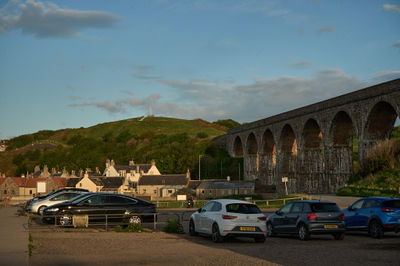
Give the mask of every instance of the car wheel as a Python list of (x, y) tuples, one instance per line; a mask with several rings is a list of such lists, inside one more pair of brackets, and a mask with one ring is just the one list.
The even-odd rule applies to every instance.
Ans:
[(128, 222), (130, 223), (128, 224), (141, 224), (142, 222), (142, 221), (141, 217), (137, 215), (134, 215), (130, 217)]
[(219, 229), (218, 224), (214, 223), (212, 227), (212, 241), (216, 243), (218, 243), (223, 242), (223, 238), (220, 234), (220, 233)]
[(370, 222), (369, 227), (369, 233), (371, 237), (376, 238), (382, 238), (384, 233), (383, 231), (383, 227), (378, 221), (374, 220)]
[(266, 239), (264, 236), (263, 237), (259, 237), (255, 238), (254, 239), (256, 243), (264, 243)]
[(72, 224), (72, 215), (68, 213), (63, 213), (65, 214), (61, 214), (59, 218), (59, 224), (62, 226), (71, 226)]
[(335, 240), (343, 240), (345, 235), (345, 233), (334, 233), (333, 235)]
[(267, 225), (267, 235), (268, 237), (272, 237), (276, 235), (276, 233), (274, 231), (273, 226), (271, 222), (268, 222)]
[(38, 210), (38, 214), (40, 215), (43, 215), (43, 210), (48, 206), (40, 206)]
[(193, 220), (191, 219), (189, 223), (189, 234), (192, 236), (197, 236), (198, 234), (195, 230), (195, 225)]
[(298, 231), (299, 239), (302, 240), (308, 240), (310, 238), (310, 234), (306, 226), (304, 225), (306, 224), (300, 224), (298, 227)]

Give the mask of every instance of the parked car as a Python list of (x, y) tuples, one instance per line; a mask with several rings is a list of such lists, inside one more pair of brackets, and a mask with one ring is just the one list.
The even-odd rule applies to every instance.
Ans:
[(31, 203), (28, 207), (28, 212), (42, 215), (44, 208), (60, 203), (66, 201), (70, 200), (80, 195), (88, 192), (80, 191), (62, 191), (57, 193), (48, 196), (42, 199), (39, 199), (35, 201), (31, 202)]
[(154, 214), (157, 213), (155, 204), (141, 199), (121, 194), (101, 193), (89, 193), (89, 195), (78, 197), (74, 200), (54, 205), (43, 210), (44, 219), (51, 220), (56, 216), (58, 220), (57, 223), (63, 226), (67, 226), (72, 225), (72, 219), (73, 215), (88, 215), (89, 219), (89, 224), (102, 223), (106, 222), (106, 216), (108, 224), (122, 224), (135, 223), (140, 224), (143, 222), (154, 222)]
[(266, 235), (266, 217), (255, 204), (245, 201), (225, 199), (220, 199), (216, 200), (213, 200), (208, 203), (191, 215), (189, 223), (189, 232), (193, 237), (199, 233), (209, 235), (211, 235), (213, 242), (222, 242), (227, 237), (246, 237), (253, 238), (257, 242), (264, 242)]
[(396, 233), (400, 232), (400, 199), (392, 197), (367, 197), (356, 201), (346, 209), (343, 210), (347, 230), (361, 230), (368, 231), (371, 237), (378, 238), (383, 237), (384, 233), (391, 231)]
[(58, 190), (50, 192), (49, 194), (37, 196), (25, 202), (24, 206), (22, 207), (24, 211), (27, 211), (28, 208), (31, 203), (45, 198), (63, 191), (77, 191), (88, 192), (88, 190), (87, 189), (77, 188), (63, 188)]
[(269, 215), (267, 218), (267, 235), (271, 237), (277, 234), (290, 234), (297, 235), (302, 240), (308, 240), (312, 234), (332, 234), (336, 240), (343, 240), (345, 233), (345, 229), (344, 216), (335, 202), (308, 200), (306, 201), (301, 201), (289, 202), (273, 214)]

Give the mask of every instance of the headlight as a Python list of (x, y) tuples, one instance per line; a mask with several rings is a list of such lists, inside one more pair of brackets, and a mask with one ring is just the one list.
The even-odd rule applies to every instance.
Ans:
[(47, 212), (55, 212), (59, 211), (59, 208), (50, 208), (45, 211)]

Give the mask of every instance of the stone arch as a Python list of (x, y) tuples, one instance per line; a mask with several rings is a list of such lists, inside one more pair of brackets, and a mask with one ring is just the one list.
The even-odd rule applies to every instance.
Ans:
[(394, 107), (389, 103), (385, 101), (381, 101), (376, 103), (373, 107), (369, 113), (367, 122), (364, 130), (364, 138), (369, 141), (375, 141), (382, 140), (386, 138), (389, 138), (393, 128), (395, 122), (397, 117), (397, 113)]
[(277, 150), (273, 134), (270, 129), (266, 129), (263, 135), (262, 139), (262, 143), (260, 155), (260, 181), (262, 185), (268, 185), (270, 186), (275, 184), (275, 178), (276, 158), (276, 154)]
[(242, 158), (243, 156), (243, 147), (242, 142), (240, 136), (237, 136), (234, 141), (233, 150), (233, 156), (238, 158)]
[(324, 192), (324, 151), (322, 137), (322, 133), (321, 129), (319, 125), (315, 119), (309, 118), (303, 127), (302, 136), (302, 146), (301, 153), (299, 156), (299, 165), (298, 174), (300, 182), (300, 191), (310, 193), (320, 193)]
[(354, 122), (348, 113), (342, 110), (336, 113), (331, 123), (329, 131), (329, 138), (327, 142), (325, 154), (326, 167), (327, 191), (329, 193), (336, 193), (340, 188), (344, 186), (353, 172), (353, 162), (354, 158), (353, 147), (354, 138), (356, 134), (356, 127)]
[(257, 154), (258, 152), (258, 147), (256, 138), (254, 134), (255, 133), (250, 133), (247, 138), (246, 146), (247, 152), (247, 154), (252, 155)]
[(289, 193), (296, 193), (298, 190), (298, 184), (296, 175), (297, 153), (297, 141), (295, 133), (291, 125), (287, 124), (283, 128), (280, 135), (279, 142), (278, 159), (279, 166), (277, 180), (278, 185), (278, 189), (282, 192), (285, 190), (284, 185), (281, 181), (281, 177), (288, 177), (289, 180), (287, 185)]
[(255, 180), (258, 178), (259, 166), (259, 157), (258, 146), (256, 137), (254, 133), (250, 133), (247, 138), (246, 143), (246, 155), (248, 155), (244, 157), (244, 165), (245, 177), (250, 180)]

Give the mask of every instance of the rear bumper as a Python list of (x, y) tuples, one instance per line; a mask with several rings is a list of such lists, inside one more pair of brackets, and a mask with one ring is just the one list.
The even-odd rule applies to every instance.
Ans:
[[(341, 233), (346, 231), (344, 222), (341, 223), (335, 223), (331, 224), (323, 223), (311, 223), (309, 226), (309, 232), (313, 234), (322, 234)], [(337, 228), (325, 228), (326, 225), (337, 225)]]

